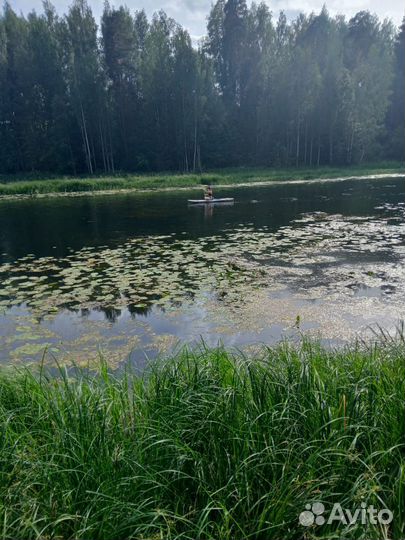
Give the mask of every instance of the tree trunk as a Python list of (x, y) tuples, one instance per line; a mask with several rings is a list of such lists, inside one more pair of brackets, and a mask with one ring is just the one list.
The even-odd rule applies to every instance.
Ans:
[(108, 172), (108, 167), (106, 159), (105, 145), (104, 141), (103, 132), (101, 124), (101, 120), (99, 120), (99, 125), (100, 143), (101, 147), (102, 157), (104, 172)]
[(332, 165), (333, 161), (333, 127), (331, 126), (329, 133), (329, 164)]
[(87, 130), (84, 113), (82, 103), (80, 102), (81, 113), (82, 123), (82, 134), (84, 142), (85, 148), (86, 158), (87, 164), (89, 171), (90, 174), (93, 174), (93, 170), (91, 154)]
[(195, 121), (194, 132), (194, 142), (193, 161), (193, 172), (197, 171), (196, 170), (197, 151), (197, 124)]

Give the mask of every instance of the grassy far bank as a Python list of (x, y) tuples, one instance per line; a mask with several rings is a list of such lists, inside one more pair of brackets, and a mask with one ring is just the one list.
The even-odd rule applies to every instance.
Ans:
[(183, 174), (167, 173), (148, 175), (124, 175), (74, 178), (70, 177), (56, 178), (43, 178), (39, 179), (32, 174), (28, 177), (10, 177), (0, 176), (0, 196), (36, 195), (52, 193), (63, 193), (86, 192), (134, 189), (132, 190), (186, 188), (199, 187), (203, 184), (228, 185), (247, 183), (303, 179), (332, 178), (348, 176), (360, 176), (372, 174), (386, 174), (403, 172), (403, 167), (401, 163), (393, 162), (380, 163), (338, 168), (332, 167), (280, 169), (266, 169), (244, 168), (226, 169), (198, 174)]
[[(157, 366), (143, 379), (128, 374), (115, 378), (102, 365), (99, 375), (52, 378), (44, 374), (0, 372), (0, 463), (0, 538), (125, 539), (291, 539), (312, 538), (401, 539), (405, 533), (405, 346), (403, 341), (370, 348), (353, 347), (331, 353), (308, 341), (298, 348), (283, 344), (250, 359), (221, 350), (185, 351), (163, 365)], [(363, 503), (392, 510), (394, 518), (390, 525), (337, 524), (303, 527), (297, 519), (307, 503), (322, 501), (328, 513), (336, 502), (353, 511)]]

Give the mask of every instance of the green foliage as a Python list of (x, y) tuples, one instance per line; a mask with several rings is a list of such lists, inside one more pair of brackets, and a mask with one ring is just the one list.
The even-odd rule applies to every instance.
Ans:
[(47, 1), (42, 14), (17, 15), (7, 2), (0, 14), (0, 174), (28, 173), (34, 171), (62, 174), (114, 174), (118, 170), (127, 172), (175, 170), (187, 173), (209, 168), (240, 165), (284, 167), (352, 165), (376, 159), (403, 159), (401, 111), (404, 105), (403, 28), (398, 34), (390, 23), (380, 21), (368, 12), (360, 12), (347, 22), (341, 16), (331, 17), (324, 7), (319, 14), (301, 15), (289, 23), (283, 13), (275, 24), (265, 4), (247, 6), (246, 0), (219, 0), (212, 6), (207, 25), (207, 37), (194, 47), (188, 33), (161, 10), (149, 22), (143, 10), (132, 15), (127, 8), (105, 5), (99, 31), (87, 0), (73, 0), (67, 14), (59, 17)]
[[(176, 357), (152, 366), (143, 378), (127, 373), (114, 377), (101, 362), (99, 374), (61, 371), (55, 378), (42, 370), (38, 374), (3, 370), (0, 374), (0, 418), (1, 436), (0, 514), (2, 538), (102, 538), (301, 539), (306, 531), (311, 538), (402, 539), (405, 531), (404, 494), (405, 379), (403, 342), (389, 342), (369, 347), (354, 346), (338, 351), (326, 351), (314, 342), (305, 342), (298, 348), (283, 344), (274, 349), (264, 349), (252, 359), (221, 350), (180, 351)], [(361, 502), (391, 509), (395, 518), (387, 530), (374, 525), (326, 525), (304, 531), (297, 520), (306, 503), (321, 500), (328, 509), (337, 501), (345, 508), (358, 508)]]
[(405, 128), (403, 120), (405, 116), (405, 102), (404, 98), (405, 92), (405, 17), (396, 38), (395, 45), (394, 77), (392, 83), (392, 95), (386, 120), (387, 128), (385, 135), (385, 142), (388, 146), (387, 156), (403, 156), (404, 150), (404, 144)]
[(265, 182), (300, 179), (308, 180), (312, 179), (345, 177), (374, 174), (394, 174), (402, 171), (400, 162), (384, 162), (383, 163), (337, 168), (328, 167), (297, 169), (288, 168), (284, 169), (236, 168), (223, 169), (217, 172), (210, 172), (198, 174), (172, 174), (168, 173), (152, 175), (125, 175), (73, 178), (65, 177), (61, 179), (46, 175), (42, 179), (38, 179), (38, 175), (8, 176), (0, 176), (0, 196), (11, 196), (26, 195), (33, 196), (52, 193), (63, 193), (88, 192), (108, 190), (142, 190), (188, 188), (194, 188), (203, 185), (236, 185), (246, 183)]

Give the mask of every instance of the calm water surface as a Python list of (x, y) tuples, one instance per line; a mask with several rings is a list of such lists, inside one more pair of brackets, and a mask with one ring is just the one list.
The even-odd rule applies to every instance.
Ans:
[(203, 339), (210, 344), (222, 343), (239, 347), (249, 347), (259, 343), (271, 344), (285, 337), (295, 338), (301, 334), (320, 335), (326, 343), (338, 344), (367, 333), (378, 323), (391, 331), (405, 316), (405, 269), (404, 180), (399, 178), (373, 180), (277, 184), (264, 187), (217, 189), (218, 195), (236, 197), (233, 206), (188, 207), (187, 198), (197, 195), (194, 191), (9, 201), (0, 201), (0, 359), (2, 363), (37, 362), (47, 347), (47, 358), (72, 359), (85, 363), (103, 352), (113, 365), (127, 359), (139, 365), (148, 358), (170, 351), (181, 342), (193, 343)]

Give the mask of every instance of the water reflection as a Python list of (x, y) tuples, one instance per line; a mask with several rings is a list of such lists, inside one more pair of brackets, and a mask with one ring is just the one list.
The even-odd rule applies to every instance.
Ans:
[(40, 358), (45, 344), (52, 353), (87, 360), (96, 356), (100, 349), (107, 351), (110, 361), (118, 363), (125, 357), (139, 363), (146, 353), (151, 356), (171, 349), (180, 341), (198, 341), (203, 337), (212, 345), (219, 341), (238, 347), (253, 346), (254, 342), (273, 343), (285, 337), (294, 338), (306, 331), (314, 335), (319, 331), (328, 343), (339, 343), (375, 323), (392, 326), (405, 316), (404, 180), (393, 179), (243, 188), (222, 190), (221, 196), (235, 196), (235, 205), (205, 205), (188, 208), (188, 192), (67, 199), (34, 200), (0, 203), (0, 239), (3, 265), (0, 269), (0, 357), (3, 362)]

